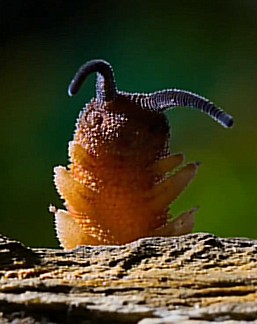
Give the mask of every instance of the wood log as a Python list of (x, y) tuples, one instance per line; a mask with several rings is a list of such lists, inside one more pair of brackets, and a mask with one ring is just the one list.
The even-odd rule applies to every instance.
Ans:
[(141, 239), (126, 245), (116, 246), (84, 246), (71, 251), (41, 248), (29, 248), (15, 241), (0, 235), (0, 323), (134, 323), (147, 324), (174, 323), (257, 323), (257, 241), (238, 238), (219, 238), (207, 233), (197, 233), (183, 236), (166, 238), (158, 237)]

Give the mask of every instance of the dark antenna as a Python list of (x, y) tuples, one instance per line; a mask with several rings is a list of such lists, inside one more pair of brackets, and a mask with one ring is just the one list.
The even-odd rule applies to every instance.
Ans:
[(69, 86), (68, 91), (69, 96), (73, 96), (77, 94), (88, 75), (92, 73), (97, 73), (96, 94), (98, 100), (103, 101), (112, 101), (115, 97), (117, 92), (116, 90), (116, 86), (114, 78), (114, 74), (111, 66), (108, 62), (98, 59), (100, 60), (92, 60), (81, 66), (77, 73), (75, 75)]
[(97, 59), (88, 62), (80, 67), (70, 84), (68, 90), (68, 94), (72, 96), (77, 94), (88, 75), (92, 73), (97, 73), (96, 92), (97, 100), (102, 102), (114, 100), (117, 94), (127, 96), (133, 101), (141, 107), (160, 112), (177, 107), (189, 107), (197, 109), (207, 114), (216, 121), (225, 127), (232, 127), (234, 122), (232, 117), (207, 99), (203, 97), (185, 90), (171, 89), (159, 91), (149, 94), (129, 94), (125, 92), (121, 92), (117, 91), (113, 71), (111, 65), (107, 62), (101, 59)]
[(160, 91), (150, 94), (143, 94), (133, 95), (133, 100), (137, 102), (140, 106), (159, 112), (163, 111), (177, 107), (189, 107), (198, 109), (202, 112), (206, 113), (212, 118), (223, 126), (227, 128), (232, 127), (234, 122), (233, 117), (228, 114), (207, 99), (196, 94), (192, 93), (188, 91), (176, 89), (169, 89), (167, 90)]

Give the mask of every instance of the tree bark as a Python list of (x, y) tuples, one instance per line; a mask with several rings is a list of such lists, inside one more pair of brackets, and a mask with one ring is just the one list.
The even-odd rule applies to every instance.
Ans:
[(257, 241), (237, 238), (219, 238), (205, 232), (177, 237), (166, 238), (158, 237), (141, 239), (132, 243), (120, 246), (83, 246), (69, 252), (55, 249), (28, 248), (16, 241), (0, 236), (0, 323), (132, 323), (149, 324), (172, 323), (212, 323), (216, 321), (223, 323), (257, 323)]

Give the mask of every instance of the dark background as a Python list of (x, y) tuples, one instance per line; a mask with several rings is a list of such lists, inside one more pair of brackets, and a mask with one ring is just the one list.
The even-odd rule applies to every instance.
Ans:
[(52, 216), (48, 211), (48, 204), (62, 205), (52, 183), (52, 170), (55, 165), (67, 165), (67, 144), (72, 138), (75, 121), (81, 108), (94, 94), (94, 76), (90, 78), (77, 98), (68, 98), (67, 86), (78, 67), (89, 59), (102, 58), (112, 62), (119, 89), (128, 91), (145, 92), (175, 87), (193, 91), (211, 99), (235, 117), (234, 129), (224, 129), (205, 115), (189, 109), (179, 109), (168, 112), (173, 134), (171, 145), (173, 152), (184, 152), (189, 160), (201, 161), (202, 165), (197, 178), (172, 208), (174, 215), (193, 206), (201, 206), (197, 218), (196, 231), (207, 231), (223, 236), (245, 236), (257, 238), (256, 186), (257, 178), (256, 122), (257, 112), (257, 68), (257, 4), (256, 0), (232, 1), (107, 1), (11, 0), (0, 2), (0, 25), (1, 39), (0, 62), (1, 66), (0, 81), (1, 85), (0, 92), (1, 108), (0, 112), (1, 168), (1, 207), (0, 232), (32, 246), (57, 246)]

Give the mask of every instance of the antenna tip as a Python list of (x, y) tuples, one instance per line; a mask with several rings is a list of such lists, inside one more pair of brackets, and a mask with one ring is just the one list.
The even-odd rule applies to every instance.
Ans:
[(234, 120), (232, 116), (227, 114), (226, 114), (223, 119), (222, 121), (224, 126), (228, 128), (231, 128), (234, 124)]
[(72, 80), (68, 88), (68, 95), (71, 97), (75, 95), (76, 95), (77, 92), (75, 88), (74, 90), (74, 80)]

